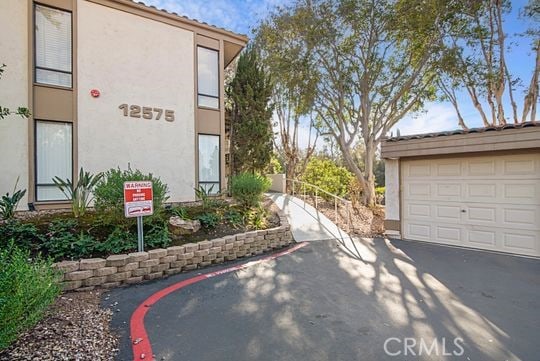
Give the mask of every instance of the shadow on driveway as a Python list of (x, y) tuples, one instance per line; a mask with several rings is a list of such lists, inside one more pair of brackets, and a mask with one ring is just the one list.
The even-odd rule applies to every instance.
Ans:
[[(344, 250), (344, 246), (335, 241), (314, 242), (290, 255), (237, 272), (203, 281), (176, 292), (161, 300), (148, 311), (145, 323), (157, 360), (454, 360), (540, 360), (538, 334), (540, 327), (540, 261), (536, 260), (404, 241), (357, 239)], [(113, 323), (122, 336), (120, 360), (133, 360), (128, 337), (129, 317), (138, 304), (151, 294), (169, 285), (193, 276), (196, 272), (138, 286), (114, 290), (104, 305), (118, 303)], [(463, 355), (454, 343), (455, 337), (460, 337)], [(430, 349), (429, 355), (426, 348), (419, 356), (421, 341)], [(405, 342), (411, 347), (406, 351)]]

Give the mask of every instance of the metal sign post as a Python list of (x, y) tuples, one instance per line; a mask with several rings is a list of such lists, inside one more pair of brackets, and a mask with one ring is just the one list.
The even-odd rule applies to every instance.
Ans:
[(143, 216), (152, 215), (153, 213), (153, 196), (152, 181), (133, 181), (124, 183), (124, 199), (125, 217), (129, 218), (136, 217), (137, 221), (138, 247), (138, 252), (144, 252), (144, 247), (143, 220)]

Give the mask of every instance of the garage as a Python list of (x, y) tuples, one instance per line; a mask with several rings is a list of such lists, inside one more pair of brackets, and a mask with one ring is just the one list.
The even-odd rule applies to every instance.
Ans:
[(386, 166), (386, 228), (389, 235), (405, 239), (502, 252), (527, 256), (540, 257), (540, 127), (535, 123), (526, 123), (519, 126), (431, 134), (387, 139), (383, 144), (382, 151)]

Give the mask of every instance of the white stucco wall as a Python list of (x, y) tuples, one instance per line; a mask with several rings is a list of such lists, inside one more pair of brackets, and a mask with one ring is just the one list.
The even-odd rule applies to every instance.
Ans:
[[(1, 0), (0, 5), (0, 66), (3, 62), (7, 66), (0, 81), (0, 105), (16, 110), (18, 106), (28, 106), (28, 37), (27, 22), (28, 12), (27, 7), (29, 2), (18, 0)], [(28, 189), (28, 120), (18, 116), (12, 115), (0, 121), (0, 195), (11, 192), (18, 176), (19, 180), (18, 188)], [(19, 204), (19, 209), (27, 209), (27, 196)]]
[(400, 211), (399, 170), (399, 161), (396, 159), (385, 159), (385, 220), (400, 220)]
[[(124, 12), (85, 1), (78, 0), (78, 139), (79, 166), (94, 172), (106, 170), (112, 167), (126, 168), (130, 165), (145, 172), (152, 172), (169, 185), (171, 201), (193, 200), (195, 183), (194, 106), (194, 37), (192, 32)], [(166, 122), (163, 115), (160, 120), (126, 117), (118, 107), (122, 103), (175, 110), (175, 122)], [(95, 88), (102, 93), (97, 99), (90, 96), (90, 91)]]

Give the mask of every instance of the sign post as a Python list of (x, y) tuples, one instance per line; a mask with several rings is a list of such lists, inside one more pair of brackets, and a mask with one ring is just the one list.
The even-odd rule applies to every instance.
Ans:
[(124, 183), (124, 201), (125, 217), (130, 218), (137, 217), (138, 248), (139, 253), (140, 252), (144, 251), (143, 218), (143, 216), (153, 215), (153, 196), (152, 181), (131, 181)]

